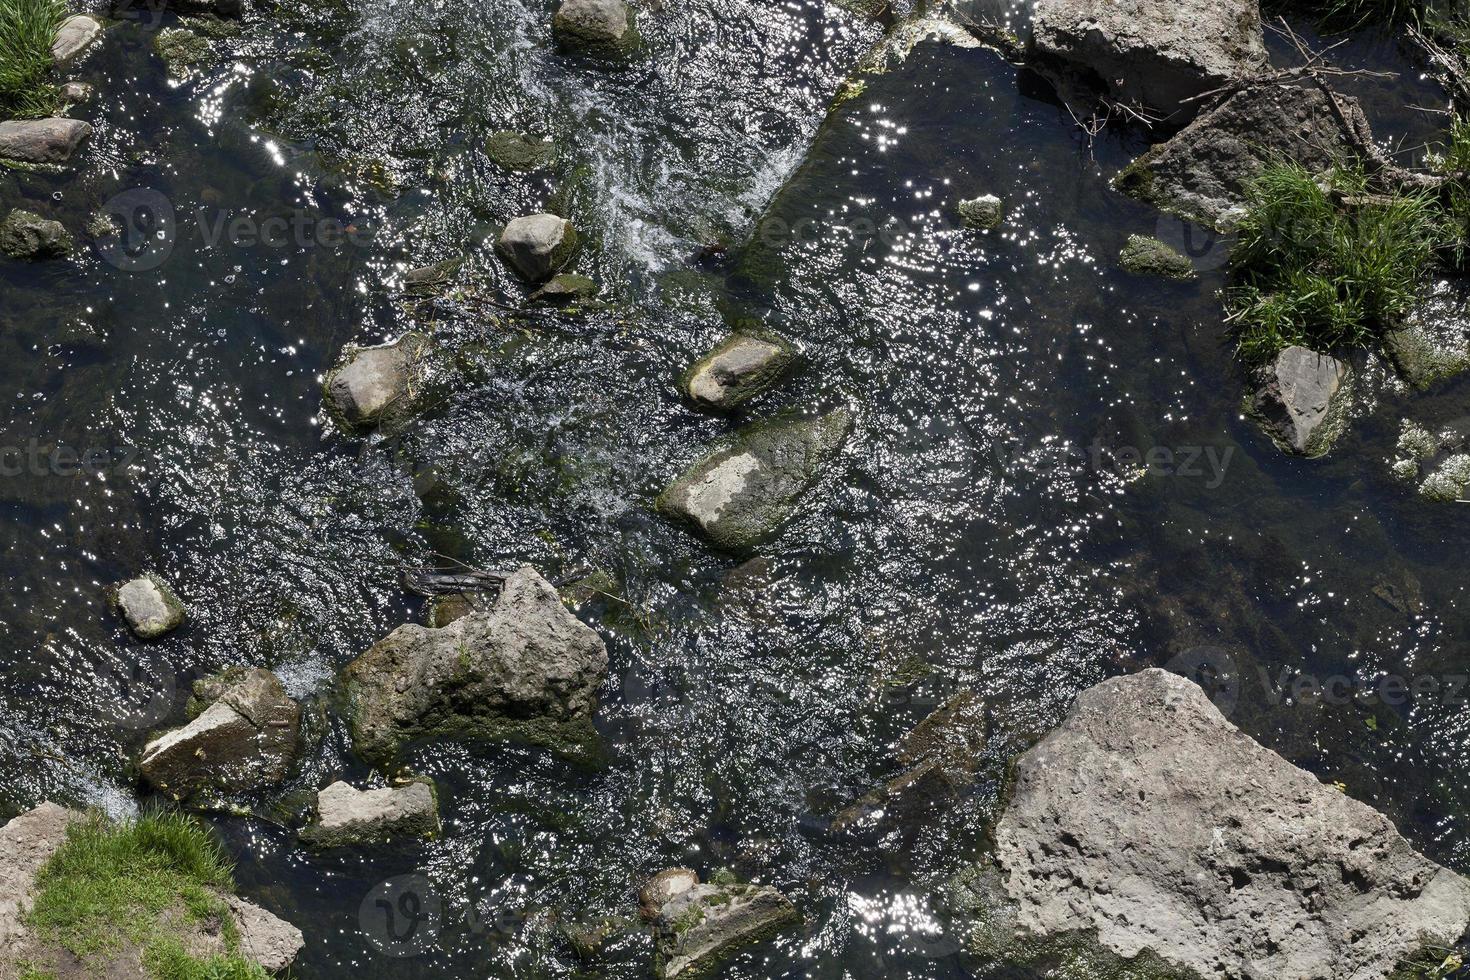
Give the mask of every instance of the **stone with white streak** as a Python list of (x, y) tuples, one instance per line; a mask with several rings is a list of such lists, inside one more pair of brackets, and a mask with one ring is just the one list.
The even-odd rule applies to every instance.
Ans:
[(404, 837), (427, 837), (437, 833), (440, 826), (435, 788), (431, 781), (423, 779), (402, 786), (360, 790), (340, 780), (319, 791), (317, 798), (316, 821), (300, 833), (303, 842), (321, 848), (373, 843)]

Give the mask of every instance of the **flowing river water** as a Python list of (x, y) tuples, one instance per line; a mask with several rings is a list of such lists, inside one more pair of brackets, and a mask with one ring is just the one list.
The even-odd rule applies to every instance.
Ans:
[[(607, 763), (580, 769), (532, 748), (451, 741), (418, 748), (406, 763), (439, 781), (446, 828), (440, 839), (333, 856), (300, 851), (278, 798), (252, 817), (210, 816), (237, 861), (242, 891), (304, 929), (297, 978), (645, 976), (650, 943), (638, 930), (614, 931), (594, 963), (579, 961), (553, 926), (634, 915), (638, 884), (663, 867), (724, 868), (779, 887), (798, 902), (804, 925), (729, 962), (730, 978), (975, 976), (931, 896), (983, 848), (1006, 759), (1058, 722), (1076, 693), (1107, 676), (1152, 665), (1233, 664), (1218, 703), (1253, 737), (1387, 814), (1431, 858), (1470, 873), (1465, 566), (1470, 508), (1420, 502), (1386, 468), (1407, 397), (1387, 387), (1326, 461), (1285, 458), (1240, 414), (1243, 389), (1217, 300), (1227, 245), (1111, 191), (1107, 180), (1148, 145), (1145, 133), (1115, 125), (1089, 140), (1041, 81), (974, 44), (926, 41), (827, 115), (841, 84), (883, 28), (829, 3), (688, 0), (639, 13), (646, 50), (628, 66), (608, 71), (555, 53), (546, 3), (287, 3), (249, 14), (203, 72), (171, 82), (151, 43), (175, 15), (127, 7), (79, 74), (100, 87), (93, 139), (73, 172), (0, 175), (0, 205), (36, 208), (76, 229), (117, 195), (142, 219), (171, 209), (173, 223), (137, 225), (129, 254), (86, 248), (71, 262), (0, 263), (0, 505), (7, 603), (0, 642), (0, 790), (10, 813), (47, 798), (127, 813), (139, 804), (128, 762), (151, 729), (180, 721), (190, 681), (225, 664), (268, 665), (311, 705), (312, 750), (284, 796), (371, 773), (351, 755), (332, 697), (335, 672), (395, 626), (424, 614), (398, 573), (441, 554), (488, 569), (530, 563), (557, 579), (596, 570), (609, 595), (571, 595), (608, 643), (612, 666), (597, 718)], [(803, 345), (805, 369), (741, 418), (792, 406), (851, 407), (854, 435), (795, 518), (753, 565), (719, 554), (651, 510), (658, 490), (736, 422), (694, 412), (676, 392), (677, 374), (735, 323), (757, 319)], [(894, 740), (963, 688), (985, 698), (988, 775), (947, 817), (875, 838), (832, 833), (831, 816), (895, 770)], [(337, 432), (320, 411), (321, 378), (347, 342), (373, 343), (430, 323), (439, 353), (427, 409), (403, 430), (360, 439)], [(524, 294), (487, 247), (500, 224), (555, 201), (588, 235), (578, 268), (604, 285), (606, 306), (579, 315), (510, 313)], [(1442, 102), (1389, 41), (1367, 35), (1337, 52), (1343, 62), (1403, 73), (1343, 83), (1411, 157), (1438, 122), (1411, 107)], [(133, 642), (105, 606), (104, 585), (155, 567), (189, 604), (190, 625), (155, 645)], [(1184, 284), (1123, 274), (1115, 258), (1130, 232), (1188, 244), (1203, 275)], [(561, 158), (546, 174), (507, 174), (485, 158), (486, 137), (507, 128), (552, 136)], [(403, 270), (462, 255), (478, 299), (404, 301)], [(985, 192), (1008, 202), (1007, 223), (988, 235), (958, 228), (954, 204)], [(1415, 416), (1443, 422), (1465, 415), (1470, 380), (1413, 399)], [(696, 263), (703, 243), (742, 243), (765, 214), (756, 245)], [(1370, 698), (1386, 675), (1410, 691)]]

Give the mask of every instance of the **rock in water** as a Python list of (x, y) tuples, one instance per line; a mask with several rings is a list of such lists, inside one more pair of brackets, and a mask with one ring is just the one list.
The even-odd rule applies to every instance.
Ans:
[(435, 789), (431, 780), (415, 780), (401, 787), (359, 790), (342, 781), (334, 782), (317, 794), (317, 821), (302, 831), (301, 839), (312, 846), (329, 847), (380, 842), (399, 837), (422, 837), (435, 835), (440, 827)]
[(64, 118), (49, 118), (37, 120), (16, 120), (0, 122), (0, 157), (32, 164), (59, 164), (67, 161), (92, 131), (92, 127), (84, 121)]
[(622, 0), (563, 0), (553, 18), (552, 27), (559, 46), (570, 52), (603, 57), (614, 57), (628, 54), (639, 42), (632, 9)]
[(557, 149), (555, 144), (541, 139), (512, 131), (499, 131), (490, 136), (486, 144), (487, 155), (491, 161), (503, 169), (514, 172), (531, 172), (551, 166), (557, 159)]
[(329, 412), (349, 431), (369, 428), (383, 421), (389, 410), (406, 410), (416, 378), (416, 367), (428, 339), (422, 334), (410, 331), (391, 344), (365, 348), (349, 344), (336, 368), (328, 374), (324, 386), (324, 400)]
[(730, 410), (757, 396), (772, 386), (796, 361), (796, 352), (790, 343), (774, 335), (758, 336), (736, 332), (725, 339), (686, 373), (683, 386), (690, 399), (700, 406), (723, 411)]
[(0, 251), (13, 258), (24, 260), (35, 260), (64, 257), (70, 253), (73, 243), (71, 236), (60, 222), (44, 218), (32, 212), (17, 209), (12, 211), (0, 225)]
[(151, 640), (171, 632), (183, 623), (187, 614), (184, 606), (166, 582), (151, 572), (116, 586), (109, 596), (111, 603), (123, 617), (130, 630), (141, 639)]
[(1030, 52), (1039, 61), (1057, 63), (1085, 74), (1115, 100), (1145, 106), (1169, 115), (1186, 108), (1184, 101), (1249, 75), (1268, 63), (1257, 0), (1035, 0)]
[(544, 282), (565, 266), (575, 251), (580, 237), (570, 222), (556, 215), (543, 213), (514, 219), (507, 224), (496, 244), (497, 253), (523, 278), (534, 283)]
[(1456, 279), (1438, 281), (1399, 325), (1384, 334), (1384, 348), (1395, 368), (1409, 384), (1421, 389), (1458, 374), (1470, 366), (1470, 285)]
[(191, 797), (203, 791), (242, 792), (276, 784), (286, 777), (299, 751), (301, 706), (287, 695), (277, 676), (265, 669), (244, 670), (237, 668), (195, 684), (195, 691), (208, 706), (188, 724), (153, 738), (144, 748), (138, 768), (152, 786), (177, 798)]
[(736, 551), (752, 547), (774, 534), (790, 515), (823, 468), (837, 453), (852, 423), (848, 411), (839, 410), (817, 418), (779, 418), (753, 424), (739, 431), (733, 443), (693, 465), (661, 494), (656, 503), (658, 511), (688, 523), (718, 546)]
[[(1115, 186), (1121, 191), (1171, 213), (1225, 232), (1233, 229), (1243, 216), (1248, 186), (1268, 162), (1279, 160), (1296, 162), (1315, 174), (1356, 159), (1356, 149), (1327, 95), (1315, 86), (1265, 84), (1246, 87), (1198, 118), (1172, 138), (1151, 148), (1117, 175)], [(1355, 129), (1364, 134), (1370, 132), (1356, 100), (1338, 95), (1336, 100)]]
[(85, 14), (76, 14), (65, 19), (59, 27), (51, 48), (53, 58), (58, 66), (65, 66), (79, 57), (100, 35), (103, 29), (101, 23), (92, 17)]
[(532, 294), (531, 299), (535, 301), (556, 304), (570, 303), (594, 299), (599, 291), (598, 285), (588, 277), (572, 273), (563, 273), (555, 276), (543, 286)]
[(653, 914), (656, 952), (656, 973), (664, 980), (701, 973), (741, 947), (767, 938), (798, 921), (799, 915), (790, 901), (773, 887), (747, 884), (701, 884), (688, 869), (673, 869), (660, 873), (639, 893), (644, 915)]
[(405, 743), (428, 737), (463, 737), (508, 738), (546, 746), (572, 757), (589, 757), (597, 739), (590, 720), (596, 706), (596, 690), (607, 674), (608, 656), (601, 638), (566, 609), (554, 588), (530, 567), (523, 567), (507, 578), (495, 605), (487, 612), (472, 612), (437, 630), (413, 624), (402, 625), (347, 666), (343, 679), (350, 703), (349, 721), (355, 749), (364, 759), (386, 766)]
[(1196, 275), (1192, 264), (1188, 258), (1156, 238), (1138, 235), (1130, 235), (1120, 255), (1119, 264), (1123, 270), (1136, 275), (1150, 275), (1176, 279), (1193, 279)]
[(1281, 351), (1273, 362), (1259, 369), (1256, 376), (1258, 386), (1246, 408), (1284, 452), (1313, 458), (1326, 454), (1346, 426), (1350, 370), (1345, 363), (1299, 346), (1292, 346)]
[(961, 201), (957, 209), (963, 225), (976, 230), (990, 230), (999, 226), (1005, 220), (1005, 208), (1000, 198), (994, 195), (988, 194), (972, 199)]
[(1194, 683), (1161, 669), (1105, 681), (1082, 694), (1063, 724), (1017, 760), (1011, 797), (996, 830), (996, 855), (1025, 932), (1050, 936), (1094, 932), (1100, 944), (1129, 960), (1149, 948), (1168, 963), (1208, 978), (1382, 978), (1426, 946), (1450, 947), (1470, 923), (1470, 882), (1417, 854), (1384, 816), (1287, 762), (1231, 725)]

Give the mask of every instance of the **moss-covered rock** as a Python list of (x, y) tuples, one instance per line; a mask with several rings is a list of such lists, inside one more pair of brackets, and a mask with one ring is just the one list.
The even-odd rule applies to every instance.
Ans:
[(0, 251), (9, 257), (24, 260), (36, 260), (65, 257), (72, 251), (73, 239), (60, 222), (48, 219), (29, 211), (17, 209), (11, 211), (0, 225)]
[(515, 172), (531, 172), (549, 167), (556, 162), (558, 152), (554, 143), (513, 131), (499, 131), (490, 136), (486, 144), (487, 155), (493, 163), (505, 170)]
[(793, 903), (772, 887), (742, 883), (728, 875), (701, 885), (688, 869), (671, 869), (658, 875), (639, 895), (644, 915), (653, 919), (655, 942), (655, 973), (664, 980), (700, 975), (743, 946), (763, 940), (800, 921)]
[(793, 345), (783, 337), (766, 331), (732, 333), (684, 373), (680, 385), (692, 402), (702, 407), (723, 411), (734, 409), (769, 389), (795, 364), (798, 355)]
[(1000, 198), (994, 195), (988, 194), (972, 199), (960, 201), (957, 209), (962, 222), (966, 227), (979, 230), (991, 230), (1002, 224), (1005, 219), (1005, 207)]
[(570, 53), (602, 58), (624, 58), (636, 49), (640, 42), (633, 9), (623, 0), (563, 0), (553, 18), (552, 29), (559, 47)]
[(187, 613), (183, 604), (167, 583), (154, 573), (149, 572), (111, 588), (108, 593), (109, 602), (123, 618), (132, 632), (141, 639), (148, 640), (156, 639), (178, 628), (185, 621)]
[(207, 66), (214, 59), (214, 48), (209, 39), (194, 31), (184, 28), (166, 28), (155, 35), (153, 42), (154, 50), (163, 61), (171, 77), (182, 79)]
[(1130, 235), (1120, 255), (1119, 264), (1123, 270), (1136, 275), (1158, 276), (1182, 280), (1196, 278), (1196, 273), (1190, 260), (1165, 243), (1153, 237), (1138, 235)]

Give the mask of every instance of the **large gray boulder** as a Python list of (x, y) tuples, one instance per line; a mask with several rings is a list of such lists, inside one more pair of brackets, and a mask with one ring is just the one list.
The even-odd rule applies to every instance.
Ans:
[(59, 164), (67, 161), (92, 131), (92, 127), (84, 121), (64, 118), (49, 118), (36, 120), (15, 120), (0, 122), (0, 157), (31, 164)]
[(35, 260), (64, 257), (71, 252), (73, 239), (60, 222), (48, 219), (29, 211), (15, 209), (0, 224), (0, 251), (9, 257), (24, 260)]
[(157, 789), (181, 800), (210, 792), (237, 793), (274, 785), (285, 779), (300, 750), (301, 706), (287, 695), (277, 676), (265, 669), (234, 669), (195, 684), (196, 706), (204, 709), (188, 724), (155, 737), (145, 745), (137, 767), (146, 781)]
[(75, 14), (65, 19), (59, 27), (51, 48), (53, 58), (58, 66), (66, 66), (81, 56), (102, 33), (103, 28), (101, 22), (86, 14)]
[(799, 915), (790, 901), (773, 887), (732, 882), (702, 884), (688, 869), (670, 869), (655, 877), (639, 894), (644, 915), (653, 917), (656, 974), (664, 980), (701, 974), (741, 947), (767, 938), (799, 921)]
[(146, 573), (114, 587), (109, 596), (110, 601), (134, 634), (141, 639), (152, 640), (171, 632), (184, 622), (187, 614), (185, 607), (165, 581), (153, 573)]
[(349, 431), (365, 429), (379, 424), (393, 411), (407, 410), (411, 399), (420, 361), (428, 340), (422, 333), (408, 332), (390, 344), (372, 347), (347, 346), (337, 366), (327, 375), (324, 385), (324, 402), (330, 414)]
[(773, 535), (793, 512), (824, 466), (837, 454), (852, 424), (848, 411), (840, 410), (815, 418), (782, 417), (753, 424), (739, 431), (732, 443), (691, 466), (660, 495), (655, 504), (661, 513), (686, 523), (719, 547), (738, 551), (753, 547)]
[(1032, 57), (1083, 73), (1113, 99), (1170, 114), (1185, 108), (1185, 101), (1252, 73), (1268, 62), (1257, 0), (1035, 0), (1030, 45)]
[(632, 8), (623, 0), (563, 0), (553, 17), (553, 33), (560, 47), (569, 52), (602, 57), (614, 57), (627, 54), (637, 46), (639, 40)]
[(544, 282), (564, 267), (576, 250), (579, 236), (570, 221), (553, 214), (544, 213), (512, 219), (508, 222), (496, 244), (497, 253), (521, 276), (532, 283)]
[(683, 380), (683, 386), (689, 398), (699, 406), (727, 412), (752, 399), (774, 385), (794, 363), (797, 355), (791, 344), (783, 339), (769, 334), (759, 336), (737, 332), (726, 338), (688, 370)]
[(406, 743), (429, 737), (476, 737), (517, 740), (543, 745), (568, 756), (585, 758), (593, 754), (597, 738), (591, 723), (598, 688), (607, 674), (608, 658), (602, 639), (567, 610), (555, 589), (527, 565), (509, 576), (490, 610), (472, 612), (437, 630), (410, 623), (399, 627), (347, 666), (344, 676), (352, 738), (357, 752), (370, 762), (387, 766)]
[(1332, 357), (1298, 346), (1291, 346), (1281, 351), (1272, 362), (1258, 369), (1255, 376), (1256, 387), (1247, 404), (1248, 413), (1259, 422), (1278, 447), (1291, 454), (1315, 458), (1327, 453), (1346, 426), (1351, 371), (1348, 365)]
[[(1199, 117), (1178, 134), (1154, 146), (1118, 174), (1114, 184), (1120, 191), (1174, 214), (1224, 232), (1233, 231), (1244, 215), (1248, 187), (1268, 162), (1294, 161), (1315, 174), (1356, 159), (1354, 136), (1342, 122), (1327, 95), (1311, 84), (1260, 84), (1246, 87)], [(1349, 97), (1336, 96), (1346, 118), (1360, 134), (1370, 132), (1357, 101)]]
[(1048, 936), (1084, 934), (1128, 960), (1148, 949), (1172, 966), (1209, 978), (1383, 978), (1426, 946), (1449, 947), (1459, 940), (1470, 920), (1470, 882), (1419, 855), (1384, 816), (1282, 759), (1231, 725), (1194, 683), (1161, 669), (1105, 681), (1081, 694), (1064, 723), (1016, 761), (1012, 793), (995, 831), (995, 851), (1023, 933)]
[(426, 837), (436, 834), (440, 827), (435, 787), (430, 779), (417, 779), (402, 786), (360, 790), (340, 780), (317, 792), (316, 820), (300, 834), (304, 843), (323, 848), (372, 843), (405, 837)]

